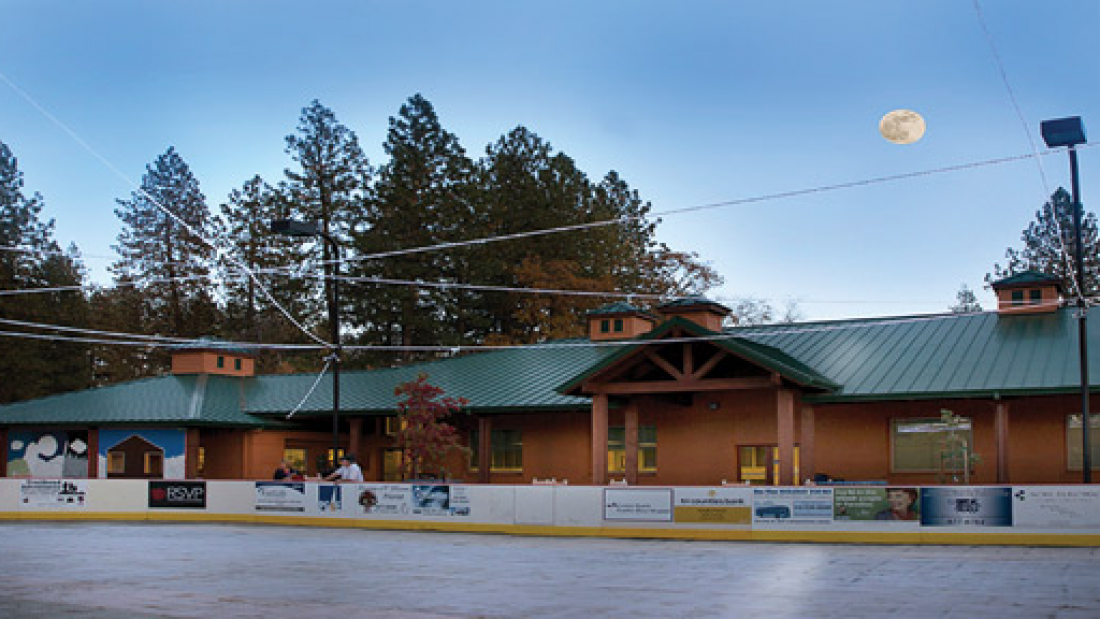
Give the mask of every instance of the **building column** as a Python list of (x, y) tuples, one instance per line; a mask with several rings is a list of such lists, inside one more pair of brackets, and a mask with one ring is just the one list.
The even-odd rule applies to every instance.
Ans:
[(788, 389), (780, 389), (776, 391), (777, 415), (777, 425), (779, 460), (779, 473), (778, 485), (785, 486), (794, 485), (793, 472), (794, 433), (795, 409), (795, 395), (793, 391)]
[(997, 454), (996, 459), (997, 483), (1009, 483), (1008, 437), (1009, 429), (1009, 408), (1008, 403), (999, 400), (996, 402), (995, 419), (995, 426), (996, 446)]
[(491, 483), (491, 469), (492, 455), (491, 450), (492, 418), (486, 415), (482, 415), (478, 419), (479, 442), (478, 481), (485, 484)]
[(607, 457), (608, 427), (608, 396), (604, 394), (594, 394), (592, 401), (591, 429), (592, 445), (592, 485), (602, 486), (607, 484), (607, 470), (608, 466)]
[(241, 453), (240, 466), (238, 479), (250, 479), (252, 476), (252, 431), (248, 430), (241, 430)]
[(363, 421), (362, 417), (349, 417), (349, 432), (348, 449), (347, 454), (354, 455), (357, 459), (361, 459), (360, 449)]
[(625, 436), (625, 478), (628, 484), (632, 486), (638, 484), (638, 435), (639, 431), (638, 416), (638, 405), (632, 400), (626, 407), (624, 412), (625, 422), (624, 432)]
[(371, 451), (371, 457), (374, 468), (374, 472), (373, 477), (375, 481), (384, 481), (385, 471), (385, 464), (386, 450), (390, 445), (391, 439), (386, 433), (386, 417), (376, 417), (374, 421), (375, 425), (374, 440), (373, 447)]
[[(88, 461), (88, 478), (99, 478), (99, 428), (89, 428), (88, 433), (88, 443), (87, 447)], [(5, 453), (0, 453), (0, 466), (3, 466), (7, 459)], [(6, 440), (4, 445), (6, 448)]]
[(816, 475), (815, 453), (815, 411), (813, 407), (804, 405), (801, 411), (800, 444), (800, 477), (812, 479)]
[(198, 478), (198, 458), (200, 443), (200, 430), (197, 428), (188, 428), (185, 432), (185, 477), (188, 479), (194, 479)]

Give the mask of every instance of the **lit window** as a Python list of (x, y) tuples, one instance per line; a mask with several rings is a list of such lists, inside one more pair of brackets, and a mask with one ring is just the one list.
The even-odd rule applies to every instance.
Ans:
[[(491, 430), (491, 471), (514, 472), (520, 472), (523, 468), (522, 445), (522, 432), (518, 430)], [(471, 470), (480, 470), (480, 435), (478, 429), (473, 429), (470, 435)]]
[(121, 452), (108, 452), (108, 474), (121, 474), (125, 473), (125, 453)]
[(394, 436), (402, 429), (407, 426), (407, 421), (397, 416), (385, 417), (385, 434), (389, 436)]
[[(657, 468), (657, 435), (656, 426), (639, 426), (638, 431), (638, 472), (655, 472)], [(615, 473), (625, 472), (626, 451), (625, 438), (625, 427), (621, 426), (608, 427), (608, 471)]]
[[(1082, 457), (1083, 440), (1082, 435), (1082, 420), (1081, 415), (1067, 415), (1067, 443), (1068, 465), (1070, 470), (1081, 471), (1083, 466)], [(1089, 434), (1090, 448), (1090, 468), (1094, 470), (1100, 469), (1100, 415), (1090, 414), (1090, 430)]]
[(303, 448), (286, 448), (283, 452), (283, 459), (295, 470), (303, 474), (307, 469), (307, 450)]
[(973, 444), (972, 438), (971, 419), (960, 416), (960, 425), (953, 427), (938, 418), (898, 419), (892, 420), (892, 471), (897, 472), (939, 472), (945, 464), (945, 458), (952, 458), (957, 448), (952, 448), (949, 439), (954, 432), (969, 446)]
[(150, 451), (144, 453), (144, 474), (148, 476), (157, 477), (163, 477), (163, 453)]

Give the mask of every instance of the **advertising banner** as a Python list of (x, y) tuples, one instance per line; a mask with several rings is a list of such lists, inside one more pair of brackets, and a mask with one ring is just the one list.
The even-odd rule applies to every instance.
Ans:
[(648, 489), (604, 488), (604, 520), (629, 521), (671, 522), (673, 520), (672, 503), (673, 489)]
[(411, 512), (412, 498), (411, 485), (379, 485), (357, 484), (353, 487), (345, 487), (346, 491), (356, 493), (357, 501), (362, 513), (380, 516), (406, 516)]
[(305, 512), (307, 502), (306, 495), (306, 485), (302, 482), (255, 482), (255, 511), (301, 513)]
[(335, 514), (341, 512), (343, 508), (343, 489), (341, 485), (333, 483), (333, 484), (316, 484), (317, 498), (315, 503), (317, 511), (323, 514)]
[(1013, 521), (1011, 489), (1007, 487), (929, 487), (921, 489), (921, 522), (923, 526), (999, 526), (1012, 527)]
[(50, 510), (80, 510), (86, 507), (87, 483), (83, 480), (66, 480), (28, 479), (22, 481), (20, 485), (20, 508), (27, 511)]
[(1100, 529), (1100, 488), (1087, 486), (1039, 486), (1035, 487), (1014, 487), (1012, 494), (1012, 506), (1013, 526), (1024, 527), (1068, 529)]
[(169, 508), (206, 509), (206, 481), (150, 481), (148, 488), (148, 508)]
[(676, 488), (674, 492), (674, 520), (678, 523), (698, 523), (740, 525), (750, 525), (752, 518), (752, 490), (747, 487), (722, 487), (720, 488)]
[(833, 489), (818, 487), (753, 487), (753, 524), (830, 524), (833, 520)]
[(417, 515), (432, 516), (469, 516), (471, 511), (468, 489), (462, 486), (432, 485), (412, 485), (411, 489), (412, 513)]
[(882, 521), (911, 522), (915, 527), (920, 525), (920, 512), (919, 489), (914, 487), (851, 487), (834, 487), (834, 519), (838, 521)]

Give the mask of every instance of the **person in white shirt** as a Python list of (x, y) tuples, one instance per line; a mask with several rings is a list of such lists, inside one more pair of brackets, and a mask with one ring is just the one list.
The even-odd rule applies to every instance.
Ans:
[(339, 461), (341, 466), (335, 471), (324, 479), (331, 481), (331, 480), (350, 482), (363, 482), (364, 480), (361, 468), (354, 462), (354, 456), (349, 454), (341, 457)]

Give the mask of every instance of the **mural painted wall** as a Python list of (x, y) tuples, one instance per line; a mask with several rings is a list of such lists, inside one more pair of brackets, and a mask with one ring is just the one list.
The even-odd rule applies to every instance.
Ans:
[(8, 433), (8, 450), (7, 477), (88, 477), (88, 431), (64, 431), (13, 430)]
[[(185, 460), (186, 430), (181, 429), (119, 429), (114, 428), (99, 430), (98, 476), (102, 478), (111, 477), (137, 477), (175, 479), (182, 479), (186, 477)], [(125, 455), (115, 462), (117, 467), (120, 463), (125, 473), (112, 474), (109, 468), (109, 456), (112, 452)], [(148, 459), (144, 454), (151, 454)]]

